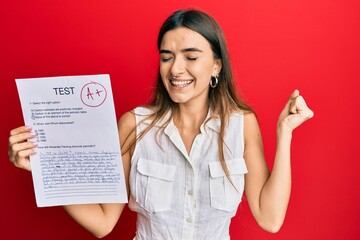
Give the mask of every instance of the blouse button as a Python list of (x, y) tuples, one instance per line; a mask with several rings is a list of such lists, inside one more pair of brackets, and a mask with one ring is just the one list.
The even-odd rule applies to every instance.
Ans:
[(192, 190), (188, 190), (188, 193), (187, 191), (188, 195), (192, 195), (193, 194)]
[(186, 220), (189, 224), (190, 222), (191, 224), (192, 220), (191, 218), (187, 218)]

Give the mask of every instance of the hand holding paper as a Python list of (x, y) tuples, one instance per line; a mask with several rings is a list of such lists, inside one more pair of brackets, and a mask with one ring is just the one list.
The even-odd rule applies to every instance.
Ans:
[(46, 206), (88, 203), (104, 203), (127, 202), (127, 196), (125, 187), (119, 140), (117, 133), (116, 119), (109, 75), (91, 75), (89, 76), (57, 77), (51, 78), (21, 79), (16, 80), (21, 102), (25, 124), (33, 127), (33, 132), (37, 136), (31, 140), (39, 144), (37, 154), (31, 156), (31, 165), (37, 204), (39, 207)]

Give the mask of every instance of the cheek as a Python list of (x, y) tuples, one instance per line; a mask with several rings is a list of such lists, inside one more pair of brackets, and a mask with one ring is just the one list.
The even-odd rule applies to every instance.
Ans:
[(165, 62), (160, 62), (159, 69), (159, 71), (162, 76), (164, 75), (168, 75), (170, 73), (171, 67), (172, 66), (171, 63), (167, 62), (163, 63)]
[(189, 71), (193, 76), (199, 80), (210, 80), (212, 72), (212, 66), (211, 66), (207, 63), (208, 64), (200, 63), (199, 61), (199, 63), (189, 66)]
[(167, 78), (168, 72), (168, 71), (164, 65), (162, 64), (160, 64), (159, 71), (161, 77), (163, 82), (165, 82), (163, 81)]

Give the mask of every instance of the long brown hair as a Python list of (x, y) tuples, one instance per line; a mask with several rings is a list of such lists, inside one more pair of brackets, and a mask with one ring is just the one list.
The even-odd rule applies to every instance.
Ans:
[[(221, 59), (222, 65), (218, 78), (220, 83), (214, 88), (210, 88), (209, 93), (209, 101), (212, 112), (211, 118), (218, 117), (221, 122), (218, 143), (219, 159), (224, 170), (229, 179), (229, 172), (225, 161), (224, 152), (224, 133), (230, 117), (231, 113), (241, 111), (246, 113), (254, 111), (248, 105), (237, 96), (230, 62), (228, 52), (224, 35), (218, 23), (210, 15), (198, 10), (191, 9), (189, 10), (181, 10), (177, 11), (168, 17), (160, 29), (157, 42), (159, 51), (164, 34), (169, 31), (180, 27), (184, 27), (192, 30), (200, 34), (209, 42), (215, 59)], [(160, 73), (158, 73), (157, 83), (151, 103), (149, 107), (153, 110), (152, 114), (147, 116), (145, 120), (151, 120), (151, 122), (143, 132), (137, 134), (136, 138), (125, 151), (126, 152), (152, 128), (159, 120), (164, 118), (170, 110), (173, 117), (178, 108), (178, 104), (172, 101), (165, 87), (161, 78)], [(171, 119), (170, 117), (163, 127), (164, 129)]]

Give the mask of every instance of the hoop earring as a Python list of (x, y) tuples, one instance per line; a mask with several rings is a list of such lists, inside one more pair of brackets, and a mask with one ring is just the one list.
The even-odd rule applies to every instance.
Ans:
[[(216, 75), (215, 77), (211, 77), (210, 82), (210, 84), (211, 88), (216, 88), (219, 82), (218, 78)], [(215, 83), (213, 83), (213, 82), (215, 78)]]

